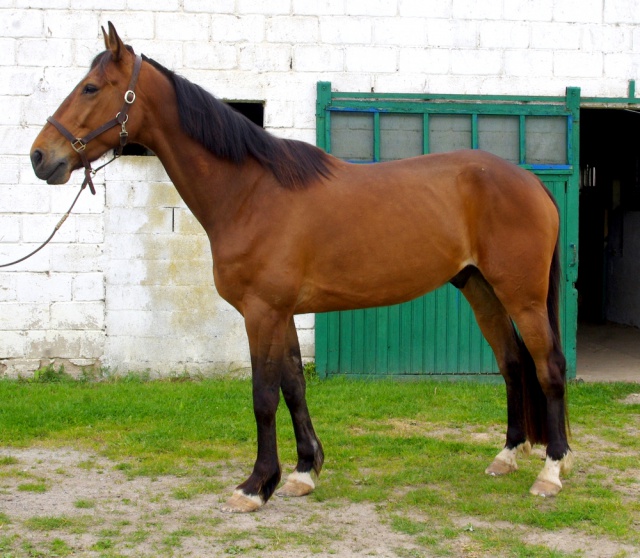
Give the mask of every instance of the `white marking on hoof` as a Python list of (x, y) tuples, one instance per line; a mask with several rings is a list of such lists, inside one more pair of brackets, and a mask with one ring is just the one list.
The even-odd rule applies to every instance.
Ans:
[(544, 466), (530, 490), (531, 494), (544, 497), (555, 496), (562, 490), (562, 483), (560, 479), (560, 473), (562, 466), (562, 461), (566, 458), (566, 454), (562, 460), (554, 460), (549, 457), (546, 458)]
[(255, 511), (264, 505), (264, 503), (261, 497), (257, 495), (251, 495), (245, 494), (241, 489), (236, 489), (230, 499), (221, 507), (221, 511), (228, 513), (247, 513)]
[(275, 493), (281, 497), (297, 497), (304, 496), (312, 492), (315, 488), (315, 484), (310, 473), (302, 473), (295, 471), (287, 477), (286, 484)]
[(516, 457), (519, 452), (526, 454), (532, 448), (528, 441), (511, 449), (505, 447), (496, 457), (489, 467), (485, 471), (486, 474), (493, 476), (498, 476), (508, 474), (517, 470), (518, 468)]

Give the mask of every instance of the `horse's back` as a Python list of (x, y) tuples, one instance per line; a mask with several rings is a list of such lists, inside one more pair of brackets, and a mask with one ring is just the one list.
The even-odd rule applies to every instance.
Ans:
[(497, 274), (497, 267), (513, 266), (520, 258), (535, 257), (553, 247), (557, 233), (557, 212), (551, 198), (535, 175), (488, 153), (477, 151), (461, 151), (444, 154), (430, 155), (375, 165), (356, 165), (337, 162), (331, 179), (300, 194), (310, 202), (295, 204), (300, 236), (307, 258), (308, 281), (298, 302), (306, 309), (306, 299), (323, 300), (315, 311), (338, 308), (373, 306), (403, 302), (432, 290), (447, 282), (466, 266), (473, 265), (489, 275)]

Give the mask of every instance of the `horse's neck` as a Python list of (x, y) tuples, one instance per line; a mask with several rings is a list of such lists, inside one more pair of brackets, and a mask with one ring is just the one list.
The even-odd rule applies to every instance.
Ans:
[(217, 157), (199, 143), (182, 132), (178, 121), (172, 121), (172, 116), (178, 116), (169, 114), (164, 120), (158, 120), (149, 134), (149, 138), (146, 143), (157, 155), (182, 198), (210, 237), (220, 230), (251, 193), (258, 176), (264, 172), (253, 160), (241, 165), (237, 165)]

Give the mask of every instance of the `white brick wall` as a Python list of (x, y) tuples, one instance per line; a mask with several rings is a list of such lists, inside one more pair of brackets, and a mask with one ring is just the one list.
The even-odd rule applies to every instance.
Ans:
[[(546, 95), (561, 95), (567, 85), (580, 85), (588, 96), (625, 96), (629, 79), (640, 80), (640, 0), (443, 0), (435, 3), (422, 0), (165, 0), (1, 0), (0, 11), (0, 262), (24, 255), (48, 235), (75, 195), (73, 185), (50, 187), (35, 179), (27, 153), (42, 124), (86, 71), (93, 56), (103, 48), (99, 26), (111, 19), (132, 46), (228, 100), (265, 101), (265, 126), (279, 136), (315, 141), (315, 85), (318, 80), (330, 80), (336, 89), (363, 91)], [(83, 194), (75, 212), (49, 247), (21, 265), (0, 271), (0, 374), (26, 373), (50, 361), (62, 362), (72, 367), (93, 364), (121, 371), (149, 369), (158, 374), (184, 370), (231, 370), (248, 366), (248, 351), (242, 320), (214, 291), (207, 239), (176, 193), (158, 162), (150, 157), (119, 160), (97, 178), (98, 195)], [(314, 357), (314, 316), (297, 317), (303, 356)]]

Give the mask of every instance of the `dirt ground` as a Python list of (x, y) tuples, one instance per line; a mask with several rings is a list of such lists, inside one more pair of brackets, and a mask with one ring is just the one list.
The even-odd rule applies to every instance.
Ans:
[[(413, 537), (393, 529), (388, 515), (369, 503), (324, 503), (308, 499), (286, 499), (274, 497), (260, 512), (243, 515), (225, 514), (219, 510), (221, 500), (211, 494), (199, 494), (185, 499), (178, 497), (181, 489), (188, 489), (189, 480), (170, 476), (154, 478), (141, 477), (129, 478), (111, 462), (99, 456), (70, 449), (0, 449), (0, 458), (4, 464), (0, 469), (0, 556), (10, 558), (21, 556), (127, 556), (144, 557), (173, 556), (210, 557), (236, 555), (280, 558), (327, 557), (418, 557), (431, 556), (423, 546), (418, 546)], [(569, 530), (547, 532), (520, 528), (523, 542), (586, 558), (640, 557), (640, 549), (602, 538), (589, 537)], [(464, 534), (475, 529), (514, 530), (511, 524), (491, 523), (472, 517), (457, 517), (454, 522), (460, 534), (452, 543), (453, 555), (467, 558), (485, 556)], [(224, 482), (233, 487), (230, 466), (219, 465), (218, 472)], [(37, 485), (44, 485), (47, 490), (38, 490)]]

